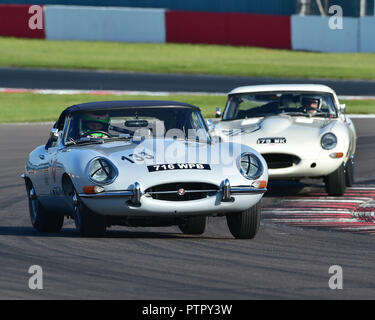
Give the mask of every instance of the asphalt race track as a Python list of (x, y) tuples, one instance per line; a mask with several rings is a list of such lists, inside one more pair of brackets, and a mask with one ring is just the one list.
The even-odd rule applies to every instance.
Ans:
[(331, 87), (340, 95), (358, 95), (373, 96), (375, 91), (375, 81), (348, 80), (305, 79), (255, 78), (231, 76), (187, 75), (163, 74), (134, 73), (128, 72), (107, 72), (60, 70), (46, 69), (8, 68), (2, 67), (0, 70), (0, 87), (11, 88), (44, 89), (71, 89), (94, 90), (113, 90), (156, 91), (179, 92), (221, 92), (225, 93), (238, 86), (281, 83), (283, 84), (292, 83), (316, 83), (325, 84)]
[[(263, 200), (264, 212), (260, 230), (255, 240), (234, 240), (229, 233), (224, 218), (210, 219), (208, 228), (203, 236), (184, 236), (176, 227), (162, 228), (142, 228), (134, 229), (121, 227), (109, 229), (105, 238), (78, 238), (71, 220), (66, 220), (62, 234), (39, 234), (31, 228), (23, 182), (20, 177), (28, 154), (34, 147), (45, 142), (50, 126), (37, 124), (11, 125), (1, 124), (0, 129), (0, 177), (0, 299), (82, 298), (105, 299), (350, 299), (373, 299), (375, 295), (375, 253), (374, 248), (375, 234), (350, 229), (346, 230), (327, 225), (303, 227), (299, 216), (295, 216), (297, 223), (284, 223), (283, 214), (272, 209), (288, 206), (294, 210), (303, 199), (325, 199), (322, 186), (319, 181), (312, 181), (312, 187), (305, 183), (272, 183), (270, 192)], [(356, 176), (360, 185), (369, 188), (375, 185), (375, 144), (374, 119), (355, 119), (359, 136), (356, 163)], [(375, 194), (371, 189), (363, 189), (366, 195), (354, 188), (344, 198), (347, 210), (372, 201), (368, 199)], [(328, 288), (328, 270), (331, 265), (339, 265), (343, 268), (344, 280), (344, 290), (332, 290)], [(31, 265), (40, 265), (44, 269), (43, 290), (29, 290), (28, 285), (29, 276), (28, 270)], [(352, 201), (359, 198), (363, 199), (360, 203)], [(344, 211), (347, 219), (351, 211)], [(310, 215), (310, 221), (316, 217)], [(324, 210), (333, 209), (326, 206)]]

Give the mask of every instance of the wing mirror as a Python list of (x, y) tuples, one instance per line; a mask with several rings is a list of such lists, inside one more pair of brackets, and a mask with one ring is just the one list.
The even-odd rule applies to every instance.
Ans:
[(210, 119), (207, 119), (206, 122), (207, 126), (209, 130), (212, 130), (214, 126), (214, 122)]
[(222, 108), (216, 108), (215, 116), (216, 118), (220, 118), (222, 114), (221, 109)]
[(345, 113), (346, 113), (346, 104), (340, 104), (339, 106), (340, 112)]
[(52, 128), (50, 131), (50, 140), (53, 142), (57, 141), (59, 136), (59, 130), (56, 128)]

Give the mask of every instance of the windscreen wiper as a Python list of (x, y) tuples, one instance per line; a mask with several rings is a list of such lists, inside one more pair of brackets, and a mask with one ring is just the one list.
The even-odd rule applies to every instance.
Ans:
[(69, 146), (85, 144), (101, 144), (104, 142), (103, 139), (93, 138), (82, 138), (78, 140), (71, 139), (64, 144), (68, 146)]
[(309, 117), (312, 116), (308, 114), (303, 112), (281, 112), (283, 113), (279, 113), (279, 115), (289, 115), (294, 116), (292, 115), (299, 116)]
[(117, 141), (129, 141), (131, 139), (131, 135), (129, 134), (122, 134), (122, 135), (111, 137), (103, 139), (102, 138), (103, 142), (103, 143)]
[(234, 120), (243, 120), (251, 118), (263, 117), (276, 115), (278, 114), (272, 113), (259, 113), (261, 114), (256, 114), (248, 116), (246, 116), (245, 118), (235, 119), (231, 119)]
[(316, 117), (321, 117), (328, 118), (333, 117), (333, 115), (326, 113), (318, 113), (311, 116)]

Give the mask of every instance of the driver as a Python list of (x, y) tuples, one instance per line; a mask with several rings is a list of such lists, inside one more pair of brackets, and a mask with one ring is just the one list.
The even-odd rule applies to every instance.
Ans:
[(108, 137), (108, 134), (105, 133), (109, 131), (108, 130), (110, 121), (110, 118), (108, 114), (101, 115), (97, 114), (89, 113), (85, 113), (87, 114), (83, 114), (81, 118), (82, 122), (82, 129), (84, 133), (84, 136), (98, 138)]
[(316, 98), (308, 97), (303, 97), (302, 100), (302, 106), (305, 111), (309, 114), (312, 115), (316, 113), (319, 110), (320, 106), (320, 100)]

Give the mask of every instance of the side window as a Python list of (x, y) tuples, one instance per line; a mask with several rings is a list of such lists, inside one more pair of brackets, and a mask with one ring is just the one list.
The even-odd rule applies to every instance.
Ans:
[(200, 122), (196, 113), (194, 112), (191, 113), (192, 128), (199, 128), (200, 126)]
[(322, 101), (322, 105), (321, 107), (322, 111), (324, 111), (328, 113), (334, 114), (335, 112), (335, 108), (331, 96), (327, 95), (323, 97)]

